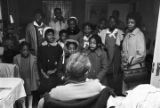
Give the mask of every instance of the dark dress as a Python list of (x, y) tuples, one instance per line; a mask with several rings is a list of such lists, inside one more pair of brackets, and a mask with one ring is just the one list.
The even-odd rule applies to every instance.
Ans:
[[(48, 44), (49, 45), (41, 46), (39, 49), (38, 58), (38, 62), (39, 70), (43, 69), (43, 70), (47, 75), (47, 71), (49, 70), (53, 70), (57, 68), (58, 68), (58, 64), (59, 66), (61, 61), (60, 61), (63, 51), (61, 47), (60, 46), (60, 45), (53, 46)], [(58, 75), (58, 71), (57, 71), (51, 75), (50, 74), (48, 79), (44, 78), (44, 77), (41, 73), (40, 71), (40, 85), (39, 90), (40, 94), (42, 94), (46, 92), (49, 92), (51, 88), (53, 88), (60, 84), (61, 84), (61, 80), (59, 76)]]

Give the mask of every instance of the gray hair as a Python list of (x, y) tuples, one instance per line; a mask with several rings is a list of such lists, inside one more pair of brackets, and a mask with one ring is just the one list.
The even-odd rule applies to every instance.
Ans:
[(68, 74), (69, 72), (70, 77), (75, 78), (79, 78), (84, 76), (86, 72), (90, 70), (91, 66), (90, 60), (89, 60), (88, 56), (84, 53), (77, 52), (77, 53), (71, 55), (68, 60), (67, 62), (66, 69)]

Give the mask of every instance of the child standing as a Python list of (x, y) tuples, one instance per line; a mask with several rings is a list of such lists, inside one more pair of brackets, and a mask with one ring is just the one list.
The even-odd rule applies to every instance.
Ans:
[(18, 65), (20, 74), (20, 76), (24, 81), (24, 85), (27, 96), (28, 108), (32, 108), (32, 102), (33, 98), (32, 95), (32, 91), (34, 91), (38, 89), (39, 83), (39, 78), (37, 66), (37, 62), (36, 57), (31, 54), (30, 51), (30, 47), (28, 43), (27, 42), (23, 42), (20, 44), (20, 48), (21, 54), (16, 55), (14, 58), (14, 63)]
[(93, 35), (89, 40), (89, 48), (87, 52), (88, 55), (91, 62), (91, 69), (88, 74), (88, 77), (94, 79), (98, 78), (100, 81), (106, 85), (106, 83), (107, 83), (105, 79), (106, 79), (106, 74), (108, 70), (108, 65), (107, 54), (101, 47), (102, 44), (101, 41), (100, 37), (97, 35)]
[(84, 50), (88, 49), (89, 45), (89, 38), (92, 36), (93, 32), (93, 25), (90, 23), (85, 23), (83, 26), (83, 37), (80, 42), (82, 50), (83, 49)]
[(63, 51), (60, 45), (58, 44), (57, 44), (55, 35), (55, 31), (50, 27), (46, 27), (44, 30), (44, 36), (45, 40), (42, 44), (39, 49), (38, 56), (38, 61), (41, 79), (40, 78), (41, 85), (40, 83), (40, 88), (39, 90), (40, 94), (44, 94), (46, 92), (51, 91), (49, 90), (55, 87), (62, 82), (61, 81), (61, 80), (58, 73), (58, 67), (60, 63), (61, 65), (61, 59)]
[(75, 40), (71, 39), (67, 39), (65, 43), (65, 49), (64, 47), (65, 51), (64, 49), (65, 53), (65, 57), (63, 58), (64, 64), (63, 62), (63, 67), (61, 67), (62, 74), (63, 73), (64, 73), (65, 79), (66, 80), (67, 79), (66, 76), (66, 70), (65, 66), (66, 68), (66, 63), (71, 54), (73, 54), (79, 51), (79, 42)]
[(64, 48), (64, 44), (66, 39), (68, 38), (68, 34), (67, 30), (64, 30), (64, 29), (60, 31), (59, 34), (59, 40), (57, 41), (59, 45), (63, 48)]

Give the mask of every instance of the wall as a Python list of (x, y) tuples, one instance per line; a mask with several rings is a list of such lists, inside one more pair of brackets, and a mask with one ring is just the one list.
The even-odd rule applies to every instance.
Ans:
[(85, 20), (85, 0), (72, 0), (72, 9), (73, 7), (72, 15), (77, 17), (79, 20), (80, 26)]
[(155, 37), (157, 26), (158, 13), (159, 9), (159, 0), (141, 0), (137, 1), (137, 8), (136, 8), (139, 13), (140, 11), (141, 16), (142, 14), (143, 23), (145, 24), (146, 28), (148, 34), (147, 37), (153, 40), (155, 39)]
[(129, 11), (129, 4), (127, 3), (109, 3), (108, 8), (108, 16), (111, 16), (113, 10), (119, 10), (120, 14), (119, 19), (125, 23), (126, 21), (126, 17)]

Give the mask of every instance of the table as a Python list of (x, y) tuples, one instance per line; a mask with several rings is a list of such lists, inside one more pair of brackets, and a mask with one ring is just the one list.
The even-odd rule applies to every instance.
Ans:
[(0, 108), (13, 108), (13, 106), (16, 100), (20, 99), (21, 98), (26, 96), (25, 90), (23, 85), (24, 83), (24, 81), (20, 78), (0, 78)]

